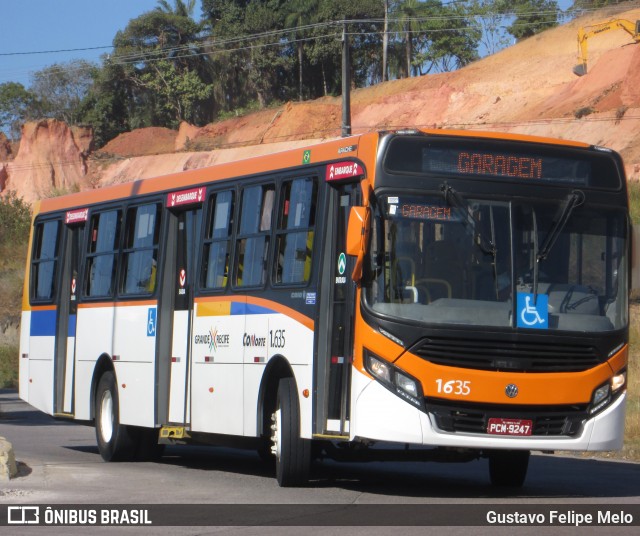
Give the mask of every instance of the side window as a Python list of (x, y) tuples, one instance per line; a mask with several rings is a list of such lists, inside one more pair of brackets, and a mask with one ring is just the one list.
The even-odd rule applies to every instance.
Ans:
[(86, 258), (84, 293), (86, 297), (112, 297), (114, 293), (114, 286), (116, 267), (116, 257), (119, 241), (121, 214), (121, 210), (112, 210), (95, 214), (91, 217), (88, 248)]
[(123, 271), (120, 295), (130, 295), (151, 294), (156, 290), (158, 251), (160, 228), (160, 217), (161, 205), (154, 203), (128, 208), (125, 221), (125, 232), (123, 250)]
[(30, 293), (32, 301), (41, 302), (52, 302), (55, 296), (55, 288), (56, 274), (58, 263), (59, 235), (60, 221), (49, 221), (42, 223), (36, 224), (31, 267), (31, 289)]
[(275, 188), (272, 184), (247, 187), (242, 192), (240, 226), (237, 238), (236, 251), (236, 275), (235, 286), (240, 287), (259, 286), (265, 284), (266, 266), (275, 197)]
[(223, 289), (227, 287), (229, 272), (230, 239), (233, 225), (234, 199), (234, 192), (230, 190), (213, 194), (210, 198), (208, 207), (206, 232), (204, 242), (203, 268), (201, 286), (207, 289)]
[(301, 178), (284, 182), (278, 214), (278, 225), (276, 238), (275, 279), (275, 284), (295, 284), (306, 283), (310, 279), (315, 220), (317, 191), (317, 181), (311, 178)]

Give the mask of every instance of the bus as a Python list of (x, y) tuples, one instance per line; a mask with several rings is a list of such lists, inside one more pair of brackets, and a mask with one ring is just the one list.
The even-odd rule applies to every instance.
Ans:
[(449, 462), (487, 459), (489, 482), (499, 486), (521, 486), (525, 480), (531, 452), (619, 450), (623, 441), (627, 377), (630, 270), (630, 223), (624, 166), (617, 152), (582, 143), (516, 135), (444, 130), (411, 130), (367, 133), (273, 154), (47, 199), (36, 202), (27, 262), (21, 323), (19, 392), (22, 400), (53, 416), (95, 425), (99, 453), (105, 461), (155, 459), (167, 443), (229, 445), (256, 450), (274, 469), (281, 487), (308, 483), (312, 461), (325, 457), (343, 461), (400, 460)]

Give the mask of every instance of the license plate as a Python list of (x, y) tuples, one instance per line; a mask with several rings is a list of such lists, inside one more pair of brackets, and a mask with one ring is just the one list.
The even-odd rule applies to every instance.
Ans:
[(532, 421), (524, 419), (515, 419), (493, 418), (488, 419), (487, 434), (497, 435), (518, 436), (528, 436), (532, 435)]

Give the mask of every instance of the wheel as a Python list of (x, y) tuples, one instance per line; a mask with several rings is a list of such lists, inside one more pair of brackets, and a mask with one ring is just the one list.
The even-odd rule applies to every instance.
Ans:
[(119, 416), (118, 395), (114, 373), (108, 370), (101, 377), (97, 388), (95, 402), (95, 424), (97, 441), (100, 454), (105, 461), (126, 461), (134, 458), (136, 451), (136, 443), (135, 432), (132, 428), (119, 423)]
[(278, 483), (281, 487), (301, 486), (307, 483), (309, 474), (311, 447), (311, 441), (300, 437), (300, 418), (299, 405), (294, 378), (284, 378), (279, 381), (277, 396), (276, 409), (272, 416), (272, 451), (275, 456), (276, 466), (276, 475)]
[(528, 468), (530, 455), (530, 451), (517, 450), (511, 451), (494, 451), (489, 454), (489, 470), (491, 483), (495, 486), (508, 487), (521, 487), (525, 480)]

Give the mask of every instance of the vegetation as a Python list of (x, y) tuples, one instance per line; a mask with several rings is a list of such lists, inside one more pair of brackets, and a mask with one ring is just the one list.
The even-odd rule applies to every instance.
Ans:
[(640, 183), (636, 181), (632, 182), (628, 182), (628, 193), (629, 197), (631, 218), (633, 225), (640, 225)]
[(630, 347), (629, 364), (627, 376), (628, 380), (628, 389), (627, 410), (625, 426), (625, 442), (623, 455), (631, 459), (640, 459), (640, 304), (633, 304), (631, 309), (630, 332)]
[[(4, 197), (0, 197), (0, 282), (0, 334), (9, 330), (16, 331), (19, 324), (21, 306), (22, 286), (31, 215), (29, 206), (12, 193)], [(16, 341), (10, 340), (6, 342), (0, 343), (0, 388), (17, 386), (18, 364), (17, 336)]]
[(122, 132), (149, 126), (177, 127), (182, 120), (199, 126), (226, 115), (257, 106), (262, 109), (275, 103), (339, 94), (341, 90), (341, 36), (344, 29), (349, 35), (352, 61), (351, 77), (354, 87), (362, 87), (382, 81), (456, 69), (476, 60), (481, 54), (494, 53), (515, 38), (520, 40), (555, 25), (561, 13), (556, 0), (465, 0), (446, 3), (440, 0), (361, 0), (353, 3), (340, 0), (201, 0), (200, 14), (195, 13), (196, 0), (159, 0), (156, 8), (133, 19), (113, 38), (113, 51), (95, 65), (81, 60), (51, 66), (34, 73), (30, 87), (11, 82), (0, 84), (0, 128), (18, 140), (23, 121), (49, 117), (93, 127), (98, 148)]

